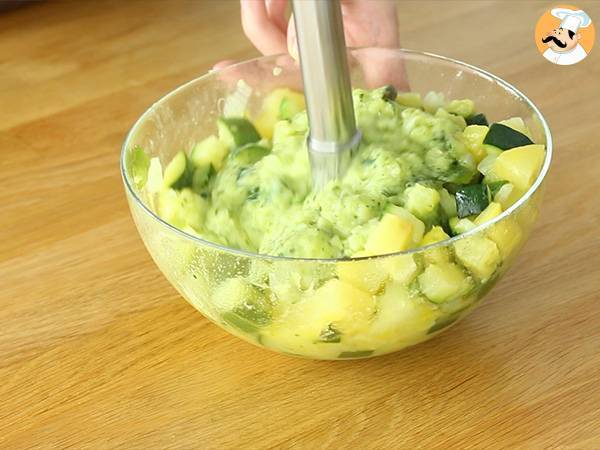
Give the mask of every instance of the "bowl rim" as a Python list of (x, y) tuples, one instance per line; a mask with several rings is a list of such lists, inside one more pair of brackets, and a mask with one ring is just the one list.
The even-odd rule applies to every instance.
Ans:
[[(469, 231), (447, 239), (423, 246), (397, 252), (378, 255), (355, 257), (327, 258), (315, 258), (269, 255), (230, 247), (206, 240), (174, 226), (161, 218), (145, 204), (137, 194), (130, 181), (125, 167), (126, 163), (126, 156), (130, 140), (138, 128), (159, 104), (190, 86), (219, 72), (212, 69), (204, 74), (180, 85), (157, 100), (136, 120), (129, 130), (122, 145), (120, 159), (120, 171), (126, 190), (145, 213), (169, 230), (197, 244), (239, 256), (263, 260), (296, 262), (303, 261), (309, 262), (332, 263), (390, 258), (402, 255), (409, 255), (423, 252), (438, 247), (445, 247), (455, 242), (475, 235), (510, 216), (530, 199), (535, 194), (542, 184), (549, 170), (553, 154), (553, 140), (547, 121), (538, 108), (526, 95), (514, 86), (501, 78), (483, 69), (456, 59), (432, 53), (400, 48), (356, 47), (348, 51), (357, 51), (370, 49), (392, 51), (411, 56), (424, 57), (456, 65), (470, 70), (485, 78), (498, 84), (505, 90), (525, 102), (540, 120), (544, 132), (546, 151), (544, 162), (536, 180), (520, 199), (499, 215)], [(276, 60), (287, 55), (283, 54), (278, 54), (258, 57), (238, 62), (221, 70), (227, 70), (241, 65), (268, 59)]]

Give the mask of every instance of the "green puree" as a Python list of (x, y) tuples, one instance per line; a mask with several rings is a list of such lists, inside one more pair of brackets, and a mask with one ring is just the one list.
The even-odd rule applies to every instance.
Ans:
[(302, 96), (287, 89), (275, 90), (265, 98), (262, 111), (254, 121), (231, 117), (218, 119), (218, 137), (213, 135), (196, 144), (190, 152), (179, 151), (162, 171), (158, 157), (150, 161), (141, 149), (135, 147), (129, 154), (128, 168), (137, 186), (150, 194), (153, 207), (164, 220), (186, 231), (229, 247), (278, 256), (325, 258), (361, 256), (395, 252), (445, 239), (469, 230), (506, 210), (532, 185), (544, 159), (544, 146), (532, 143), (529, 130), (521, 118), (512, 118), (487, 126), (484, 114), (475, 114), (472, 100), (445, 101), (440, 94), (428, 93), (421, 102), (419, 94), (407, 93), (396, 95), (392, 87), (370, 90), (354, 89), (353, 97), (357, 123), (363, 137), (345, 176), (314, 193), (311, 188), (311, 177), (306, 143), (308, 132), (307, 119)]
[(361, 250), (371, 228), (379, 220), (389, 204), (404, 205), (404, 189), (417, 182), (440, 186), (443, 182), (468, 183), (477, 173), (475, 162), (459, 136), (465, 125), (464, 119), (441, 108), (433, 114), (384, 99), (383, 89), (368, 91), (356, 89), (353, 96), (358, 126), (363, 135), (363, 140), (345, 177), (341, 180), (331, 183), (318, 193), (311, 192), (310, 170), (306, 148), (307, 124), (305, 112), (299, 113), (290, 121), (280, 121), (275, 126), (270, 153), (251, 165), (234, 158), (228, 158), (214, 179), (203, 229), (198, 231), (210, 239), (229, 246), (267, 254), (325, 258), (349, 256)]

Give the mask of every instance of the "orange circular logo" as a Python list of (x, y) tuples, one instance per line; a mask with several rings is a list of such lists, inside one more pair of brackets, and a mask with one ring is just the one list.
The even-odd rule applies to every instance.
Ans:
[(585, 59), (592, 49), (595, 39), (595, 29), (590, 16), (584, 11), (573, 5), (559, 5), (543, 13), (536, 26), (535, 33), (535, 42), (539, 51), (546, 60), (558, 65), (570, 65), (575, 64)]

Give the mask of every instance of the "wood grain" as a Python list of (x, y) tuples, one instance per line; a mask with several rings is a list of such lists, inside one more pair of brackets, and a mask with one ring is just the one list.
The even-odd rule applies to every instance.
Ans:
[[(481, 308), (442, 337), (395, 355), (354, 362), (317, 362), (281, 356), (244, 343), (209, 323), (180, 297), (156, 269), (138, 237), (127, 208), (118, 169), (119, 148), (131, 123), (156, 99), (182, 82), (203, 73), (220, 59), (245, 59), (256, 54), (242, 34), (237, 1), (117, 1), (44, 1), (0, 15), (0, 225), (0, 448), (539, 448), (600, 449), (600, 176), (598, 112), (600, 108), (600, 48), (576, 67), (554, 67), (539, 56), (532, 39), (535, 22), (550, 2), (422, 1), (400, 3), (401, 34), (405, 47), (448, 55), (483, 67), (520, 87), (544, 111), (553, 131), (557, 150), (538, 227), (514, 267)], [(580, 1), (578, 5), (600, 21), (600, 3)]]

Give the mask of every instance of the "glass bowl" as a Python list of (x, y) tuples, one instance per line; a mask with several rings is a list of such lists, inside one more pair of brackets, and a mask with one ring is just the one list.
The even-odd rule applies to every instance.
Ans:
[[(268, 256), (220, 246), (176, 228), (153, 213), (152, 201), (133, 181), (126, 155), (130, 149), (140, 145), (151, 157), (159, 156), (163, 168), (178, 151), (188, 148), (216, 131), (216, 121), (231, 104), (228, 99), (243, 96), (249, 115), (256, 114), (263, 98), (275, 88), (283, 86), (303, 90), (298, 65), (287, 55), (264, 57), (237, 64), (195, 79), (169, 93), (149, 108), (132, 127), (124, 143), (121, 158), (121, 171), (131, 212), (143, 242), (160, 270), (185, 299), (206, 317), (231, 333), (251, 343), (286, 354), (317, 359), (365, 358), (390, 353), (429, 339), (451, 326), (474, 309), (512, 264), (517, 253), (530, 234), (539, 211), (545, 177), (551, 161), (552, 143), (548, 126), (537, 108), (525, 95), (503, 80), (471, 65), (440, 56), (406, 50), (365, 48), (349, 50), (349, 62), (353, 87), (372, 88), (391, 83), (401, 90), (409, 90), (423, 94), (436, 90), (450, 99), (470, 98), (491, 122), (514, 116), (522, 117), (532, 132), (534, 142), (545, 144), (547, 149), (544, 164), (536, 181), (523, 197), (494, 219), (462, 235), (424, 247), (389, 255), (348, 259), (314, 259)], [(501, 257), (492, 273), (483, 278), (462, 265), (457, 277), (436, 281), (451, 293), (451, 300), (436, 305), (420, 289), (422, 276), (435, 278), (438, 274), (430, 268), (440, 256), (453, 258), (456, 246), (477, 247), (482, 241), (495, 243)], [(249, 322), (232, 308), (234, 298), (249, 307), (246, 312), (269, 305), (268, 317)], [(376, 292), (359, 289), (343, 280), (363, 280), (366, 286), (374, 279), (384, 286)]]

